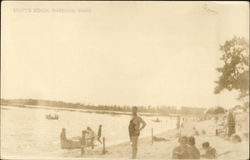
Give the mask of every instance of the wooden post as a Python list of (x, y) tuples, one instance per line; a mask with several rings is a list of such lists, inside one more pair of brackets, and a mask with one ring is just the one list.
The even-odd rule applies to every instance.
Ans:
[(182, 130), (180, 126), (179, 132), (179, 136), (180, 138), (182, 134)]
[(91, 148), (94, 149), (94, 138), (91, 138)]
[(218, 116), (216, 115), (215, 119), (216, 123), (215, 131), (215, 135), (218, 136), (217, 124), (218, 120)]
[(85, 151), (86, 139), (86, 132), (84, 131), (82, 131), (82, 135), (81, 148), (81, 155), (84, 155)]
[(182, 131), (182, 127), (180, 125), (179, 132), (179, 137), (181, 137)]
[(151, 139), (152, 137), (151, 141), (152, 139), (151, 144), (153, 144), (153, 128), (151, 128)]
[(103, 137), (103, 149), (102, 154), (105, 154), (106, 153), (105, 148), (105, 137)]

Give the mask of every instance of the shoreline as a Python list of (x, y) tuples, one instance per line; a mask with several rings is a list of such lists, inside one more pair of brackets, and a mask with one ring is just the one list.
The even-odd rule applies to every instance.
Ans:
[[(208, 141), (212, 147), (216, 148), (217, 153), (220, 155), (217, 159), (225, 159), (229, 160), (242, 159), (248, 159), (249, 153), (249, 139), (245, 137), (240, 143), (233, 143), (226, 138), (215, 136), (215, 122), (212, 120), (198, 121), (192, 118), (186, 118), (184, 123), (184, 127), (181, 131), (182, 135), (190, 136), (193, 135), (193, 127), (195, 127), (200, 134), (204, 129), (205, 133), (195, 136), (196, 141), (196, 145), (202, 154), (203, 153), (202, 146), (201, 148), (203, 142)], [(52, 151), (48, 153), (43, 153), (39, 154), (36, 158), (43, 159), (49, 159), (47, 158), (56, 159), (77, 159), (81, 158), (88, 159), (130, 159), (131, 155), (131, 146), (129, 140), (117, 144), (109, 145), (107, 140), (106, 143), (106, 149), (107, 153), (102, 155), (102, 145), (98, 145), (93, 151), (91, 148), (86, 148), (84, 155), (81, 155), (81, 149), (65, 150), (59, 149), (61, 144), (58, 144), (58, 150)], [(175, 129), (170, 129), (153, 135), (162, 138), (168, 139), (168, 141), (158, 141), (152, 143), (152, 139), (150, 135), (145, 137), (139, 137), (138, 148), (138, 159), (150, 159), (154, 160), (159, 159), (171, 159), (173, 149), (178, 145), (178, 138), (179, 130)], [(24, 159), (32, 159), (32, 157), (24, 157)], [(4, 156), (6, 157), (0, 157), (7, 159), (12, 157)], [(21, 159), (19, 155), (17, 159)], [(144, 132), (144, 130), (141, 131)]]
[[(127, 154), (131, 149), (130, 142), (129, 140), (127, 141), (116, 144), (111, 145), (106, 147), (106, 154), (102, 154), (102, 146), (97, 147), (93, 150), (92, 150), (89, 148), (85, 150), (86, 154), (82, 156), (81, 157), (80, 149), (70, 150), (64, 150), (63, 157), (68, 158), (75, 158), (77, 159), (83, 157), (81, 158), (88, 159), (130, 159), (129, 156), (131, 154)], [(178, 132), (178, 130), (174, 129), (169, 129), (171, 130), (164, 131), (160, 133), (155, 134), (154, 136), (161, 137), (166, 137), (166, 136), (171, 140), (176, 139), (176, 135)], [(151, 134), (150, 136), (144, 137), (139, 137), (139, 147), (145, 144), (147, 145), (154, 145), (154, 143), (160, 143), (158, 142), (153, 142), (153, 144), (152, 143), (152, 139)], [(126, 155), (121, 154), (123, 150), (125, 154)]]
[[(15, 104), (17, 105), (6, 105), (0, 104), (1, 108), (4, 107), (16, 107), (21, 108), (38, 109), (56, 110), (65, 111), (79, 112), (88, 113), (104, 114), (119, 115), (131, 115), (131, 113), (129, 112), (111, 111), (107, 110), (101, 110), (87, 109), (83, 109), (67, 107), (63, 107), (45, 106), (27, 105)], [(176, 117), (176, 115), (161, 115), (157, 113), (140, 113), (141, 116), (146, 116), (151, 117), (155, 116), (164, 117)]]
[[(213, 131), (215, 131), (211, 127), (214, 123), (210, 120), (200, 122), (196, 121), (189, 120), (185, 125), (182, 131), (182, 135), (190, 136), (194, 136), (196, 140), (196, 145), (202, 155), (204, 151), (203, 151), (201, 146), (203, 142), (208, 141), (211, 146), (215, 148), (219, 156), (216, 159), (230, 160), (241, 159), (245, 160), (249, 158), (249, 153), (248, 138), (244, 139), (239, 143), (234, 143), (222, 137), (215, 136)], [(172, 159), (172, 152), (174, 147), (178, 146), (178, 136), (179, 130), (175, 129), (170, 129), (170, 130), (160, 133), (154, 135), (154, 136), (161, 137), (168, 139), (168, 141), (164, 141), (152, 142), (151, 137), (139, 138), (138, 147), (138, 154), (137, 159), (150, 159), (154, 160), (159, 159)], [(65, 151), (61, 156), (68, 158), (73, 158), (71, 157), (77, 158), (84, 157), (82, 158), (93, 159), (97, 158), (100, 159), (130, 159), (131, 155), (131, 147), (129, 142), (130, 141), (107, 147), (107, 152), (104, 156), (102, 153), (102, 148), (94, 150), (88, 149), (85, 155), (81, 156), (80, 154), (80, 150), (76, 150), (70, 153)], [(192, 128), (195, 126), (197, 130), (201, 133), (202, 130), (206, 130), (206, 134), (197, 135), (193, 135)]]
[[(43, 106), (36, 107), (36, 106), (29, 105), (19, 106), (21, 105), (14, 106), (10, 106), (3, 105), (0, 109), (7, 110), (8, 110), (12, 108), (16, 108), (33, 109), (50, 110), (55, 112), (59, 110), (63, 111), (76, 112), (82, 113), (80, 112), (87, 113), (93, 113), (93, 112), (91, 112), (93, 110), (88, 111), (90, 110), (85, 110), (75, 109), (75, 110), (64, 108), (55, 107)], [(128, 143), (129, 141), (129, 136), (127, 140), (123, 139), (118, 141), (118, 142), (113, 143), (109, 146), (117, 145), (125, 143)], [(151, 133), (150, 133), (146, 135), (141, 135), (140, 137), (144, 139), (145, 138), (151, 137)], [(167, 132), (168, 130), (172, 130), (171, 128), (169, 129), (164, 131), (160, 131), (156, 132), (154, 131), (155, 134), (159, 134)], [(163, 117), (172, 118), (174, 117), (164, 116), (159, 116), (157, 117)], [(129, 116), (132, 114), (125, 115), (127, 114), (122, 114), (121, 115)], [(139, 115), (142, 116), (146, 116), (140, 113)], [(110, 114), (108, 113), (102, 113), (103, 114)], [(98, 114), (102, 114), (100, 113), (98, 113), (94, 112), (95, 113)], [(60, 120), (60, 117), (59, 118)]]
[[(38, 156), (49, 157), (53, 156), (53, 158), (62, 157), (79, 157), (80, 153), (80, 149), (72, 150), (64, 150), (60, 149), (60, 146), (59, 139), (55, 139), (53, 140), (58, 141), (54, 148), (50, 151), (42, 153), (37, 153), (37, 149), (34, 149), (34, 153)], [(30, 106), (25, 107), (27, 108), (12, 106), (1, 106), (1, 109), (14, 110), (18, 113), (22, 111), (30, 111), (31, 113), (36, 112), (37, 112), (40, 118), (44, 119), (44, 115), (56, 110), (55, 108), (51, 108), (50, 107), (51, 111), (46, 108), (38, 108), (34, 106), (35, 107), (30, 108)], [(126, 137), (119, 140), (115, 137), (107, 138), (106, 136), (106, 147), (109, 152), (113, 149), (108, 149), (114, 146), (117, 146), (125, 144), (125, 145), (129, 144), (129, 139), (128, 132), (127, 128), (123, 127), (123, 130), (120, 132), (125, 132), (124, 135), (128, 137)], [(148, 129), (141, 131), (144, 132), (140, 137), (140, 139), (150, 139), (151, 135), (150, 129), (151, 127), (146, 128)], [(167, 126), (168, 128), (162, 128), (160, 122), (159, 124), (157, 123), (158, 127), (159, 125), (160, 124), (160, 127), (158, 131), (156, 126), (154, 129), (155, 129), (155, 133), (159, 134), (164, 132), (172, 126), (169, 120), (168, 119), (169, 126)], [(102, 152), (102, 145), (97, 143), (96, 141), (97, 146), (96, 146), (95, 150), (99, 150), (98, 153), (94, 152), (95, 153), (100, 155)], [(13, 154), (7, 150), (6, 149), (5, 155), (7, 156), (16, 155), (14, 154)], [(20, 152), (20, 156), (28, 156), (30, 155), (26, 153), (28, 152)], [(74, 137), (73, 133), (72, 135), (69, 134), (68, 138), (74, 138)], [(88, 151), (85, 152), (89, 152), (86, 154), (91, 154), (92, 150)], [(74, 116), (74, 113), (79, 113), (81, 116), (81, 113), (79, 112), (72, 112)], [(63, 114), (62, 115), (61, 120), (63, 120)], [(152, 118), (148, 117), (147, 119), (149, 120)], [(95, 117), (99, 116), (96, 113)], [(52, 121), (53, 123), (55, 122), (56, 123), (58, 121)], [(59, 115), (64, 112), (60, 112)], [(161, 121), (165, 122), (163, 119)], [(105, 116), (109, 116), (111, 115), (107, 115)], [(115, 119), (113, 118), (111, 117), (111, 119)], [(67, 110), (65, 113), (68, 112)], [(44, 114), (39, 114), (42, 113)], [(60, 122), (60, 117), (59, 120)], [(62, 122), (65, 123), (67, 122)], [(43, 143), (46, 141), (42, 142)], [(30, 154), (33, 155), (35, 154)]]

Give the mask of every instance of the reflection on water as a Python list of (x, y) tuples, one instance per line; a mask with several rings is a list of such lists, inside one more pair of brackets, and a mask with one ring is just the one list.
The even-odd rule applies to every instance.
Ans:
[[(106, 144), (109, 145), (120, 143), (129, 140), (128, 133), (128, 124), (131, 117), (127, 115), (115, 115), (91, 113), (86, 113), (73, 110), (72, 111), (55, 109), (51, 110), (45, 109), (36, 109), (12, 107), (8, 107), (8, 108), (1, 106), (1, 152), (3, 156), (30, 156), (34, 157), (39, 155), (44, 156), (59, 157), (65, 151), (60, 149), (60, 133), (62, 128), (66, 128), (66, 134), (68, 138), (80, 136), (82, 130), (89, 126), (96, 132), (97, 132), (99, 124), (103, 124), (103, 134), (106, 138)], [(142, 137), (150, 136), (151, 132), (151, 128), (154, 128), (154, 133), (162, 132), (175, 127), (175, 120), (167, 117), (158, 117), (162, 121), (158, 123), (153, 122), (152, 119), (156, 119), (157, 117), (149, 117), (141, 116), (147, 123), (146, 128), (142, 131), (141, 136)], [(59, 120), (49, 120), (45, 118), (46, 114), (59, 114)]]

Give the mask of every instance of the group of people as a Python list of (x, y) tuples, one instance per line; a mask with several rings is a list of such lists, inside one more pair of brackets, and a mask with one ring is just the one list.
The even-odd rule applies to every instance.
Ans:
[(100, 143), (102, 144), (102, 142), (100, 138), (101, 138), (102, 126), (103, 125), (99, 125), (98, 131), (98, 135), (96, 135), (96, 133), (89, 127), (85, 128), (87, 129), (82, 132), (85, 134), (86, 145), (88, 146), (92, 146), (92, 149), (94, 149), (94, 141), (96, 140)]
[(86, 132), (86, 139), (91, 141), (91, 143), (94, 143), (94, 140), (97, 140), (101, 145), (102, 143), (101, 139), (102, 133), (102, 125), (99, 125), (97, 136), (96, 133), (89, 127), (87, 127), (85, 134)]
[[(215, 159), (217, 155), (216, 150), (216, 149), (210, 146), (209, 142), (204, 142), (201, 147), (205, 150), (205, 154), (200, 154), (200, 153), (199, 149), (195, 146), (195, 139), (193, 136), (189, 137), (185, 136), (181, 136), (179, 139), (179, 144), (178, 146), (174, 148), (172, 155), (173, 160), (174, 159), (199, 159), (202, 157), (206, 159)], [(138, 140), (141, 130), (146, 127), (146, 122), (139, 116), (137, 114), (137, 107), (132, 107), (132, 119), (130, 120), (129, 127), (128, 126), (130, 140), (132, 148), (132, 159), (135, 159), (137, 154), (137, 150)], [(183, 123), (182, 125), (178, 125), (178, 127), (183, 127)], [(180, 122), (180, 117), (179, 120)]]
[(178, 115), (177, 120), (176, 127), (177, 129), (184, 128), (184, 123), (185, 119), (183, 117), (181, 121), (181, 119), (180, 115), (179, 117)]
[[(199, 159), (202, 157), (208, 159), (212, 159), (216, 158), (217, 152), (216, 154), (216, 149), (210, 146), (209, 142), (204, 142), (201, 147), (205, 150), (205, 154), (201, 155), (199, 150), (198, 149), (195, 145), (195, 139), (193, 136), (189, 137), (185, 136), (181, 136), (178, 141), (179, 145), (173, 149), (172, 158), (175, 159)], [(138, 140), (141, 130), (145, 128), (146, 124), (146, 123), (141, 117), (137, 115), (137, 107), (132, 107), (132, 119), (130, 120), (128, 128), (129, 134), (132, 150), (132, 159), (136, 159), (137, 153)], [(90, 140), (92, 144), (92, 148), (93, 147), (93, 143), (95, 139), (100, 143), (102, 144), (101, 138), (102, 134), (102, 125), (99, 125), (97, 136), (95, 133), (90, 127), (87, 127), (85, 131), (86, 135), (86, 140)], [(61, 140), (66, 138), (65, 130), (63, 127), (61, 135)]]
[(173, 159), (199, 159), (202, 157), (206, 159), (215, 159), (216, 157), (216, 149), (210, 146), (209, 142), (204, 142), (202, 145), (202, 147), (205, 151), (205, 153), (201, 155), (199, 150), (198, 149), (195, 145), (195, 139), (193, 136), (189, 137), (185, 136), (181, 136), (178, 141), (179, 143), (179, 145), (178, 146), (174, 148), (172, 156)]
[[(94, 147), (94, 141), (96, 140), (100, 143), (102, 144), (101, 138), (102, 134), (102, 125), (99, 125), (97, 136), (96, 133), (89, 127), (87, 127), (83, 132), (85, 135), (85, 139), (87, 143), (85, 144), (92, 146), (92, 150)], [(66, 149), (79, 148), (81, 144), (82, 137), (76, 139), (78, 139), (81, 141), (77, 142), (76, 142), (67, 138), (66, 135), (66, 129), (64, 128), (62, 128), (61, 135), (60, 134), (61, 143), (61, 147), (62, 149)]]

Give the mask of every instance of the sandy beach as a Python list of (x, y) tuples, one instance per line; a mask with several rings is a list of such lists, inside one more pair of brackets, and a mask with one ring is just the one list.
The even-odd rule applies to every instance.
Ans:
[[(203, 142), (208, 141), (212, 147), (216, 148), (218, 154), (222, 154), (216, 159), (233, 159), (231, 160), (240, 159), (248, 159), (249, 151), (248, 142), (248, 138), (242, 139), (241, 143), (233, 143), (226, 139), (221, 137), (215, 136), (214, 132), (214, 122), (211, 120), (202, 121), (200, 122), (189, 119), (184, 123), (184, 127), (181, 132), (183, 136), (184, 135), (190, 136), (193, 135), (192, 128), (195, 127), (201, 133), (202, 130), (206, 131), (206, 134), (197, 136), (195, 136), (196, 140), (196, 145), (202, 154), (203, 152), (201, 146)], [(169, 141), (152, 142), (151, 137), (144, 138), (140, 138), (139, 143), (138, 154), (137, 159), (171, 159), (172, 155), (172, 151), (174, 147), (178, 145), (178, 140), (177, 135), (179, 131), (175, 129), (159, 134), (154, 136), (166, 138), (170, 140)], [(93, 150), (87, 148), (86, 153), (83, 157), (90, 159), (96, 158), (115, 159), (130, 159), (131, 155), (131, 147), (129, 142), (128, 142), (117, 145), (111, 146), (107, 148), (107, 153), (104, 155), (102, 155), (102, 149), (100, 148)], [(64, 156), (70, 158), (74, 157), (77, 158), (81, 157), (80, 154), (80, 150), (73, 150), (66, 153), (64, 152)]]
[(229, 2), (203, 1), (169, 1), (164, 2), (152, 1), (43, 1), (10, 1), (6, 0), (2, 3), (1, 38), (2, 42), (1, 57), (0, 140), (0, 159), (33, 160), (97, 160), (128, 160), (132, 159), (145, 160), (164, 160), (188, 158), (207, 158), (223, 160), (243, 160), (250, 159), (249, 152), (249, 16), (249, 3), (242, 1)]

